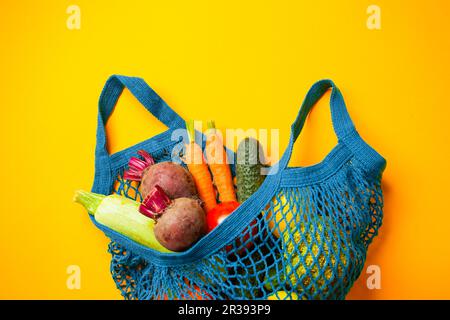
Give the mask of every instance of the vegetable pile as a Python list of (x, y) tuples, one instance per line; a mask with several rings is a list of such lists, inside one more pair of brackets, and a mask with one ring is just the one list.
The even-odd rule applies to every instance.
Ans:
[[(74, 200), (84, 206), (90, 214), (94, 215), (97, 222), (141, 244), (161, 252), (180, 252), (188, 249), (207, 233), (212, 231), (257, 190), (263, 181), (263, 177), (260, 172), (261, 165), (258, 159), (262, 149), (257, 139), (245, 138), (238, 147), (236, 171), (237, 177), (237, 194), (222, 137), (216, 129), (214, 121), (209, 121), (205, 150), (195, 141), (194, 121), (188, 121), (186, 125), (189, 140), (186, 144), (183, 160), (188, 170), (176, 163), (169, 161), (156, 163), (151, 155), (144, 150), (137, 151), (138, 157), (134, 156), (129, 159), (128, 168), (123, 174), (123, 179), (140, 182), (139, 191), (143, 199), (142, 204), (118, 195), (105, 196), (77, 190)], [(250, 238), (250, 233), (243, 236), (244, 242)]]
[[(139, 192), (143, 200), (138, 202), (116, 194), (107, 196), (79, 190), (75, 194), (74, 201), (84, 206), (97, 222), (117, 232), (142, 245), (160, 252), (171, 253), (181, 252), (189, 249), (204, 236), (215, 229), (243, 203), (255, 193), (264, 181), (262, 173), (264, 152), (258, 140), (251, 138), (246, 138), (241, 141), (237, 149), (235, 163), (236, 176), (234, 180), (222, 138), (213, 121), (209, 121), (204, 150), (195, 140), (194, 121), (188, 121), (186, 125), (188, 140), (185, 145), (182, 159), (185, 166), (169, 161), (155, 163), (153, 156), (144, 150), (138, 150), (137, 155), (129, 158), (128, 167), (123, 173), (123, 179), (139, 182)], [(241, 255), (253, 247), (260, 226), (255, 219), (234, 244), (223, 244), (228, 254), (235, 248), (234, 254)], [(276, 211), (274, 220), (270, 211), (265, 221), (276, 238), (280, 238), (287, 226), (282, 216), (289, 213)], [(259, 275), (255, 274), (247, 275), (247, 282), (250, 289)], [(274, 292), (270, 299), (284, 298), (286, 292)]]

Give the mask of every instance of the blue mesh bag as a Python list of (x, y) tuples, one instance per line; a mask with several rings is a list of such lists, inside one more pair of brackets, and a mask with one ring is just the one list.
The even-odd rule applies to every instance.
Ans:
[[(112, 256), (110, 273), (125, 299), (343, 299), (363, 269), (368, 247), (381, 225), (383, 204), (381, 178), (387, 161), (359, 137), (346, 109), (342, 94), (331, 80), (323, 80), (314, 84), (306, 96), (298, 115), (291, 127), (289, 143), (278, 163), (272, 167), (260, 188), (217, 227), (185, 252), (175, 253), (161, 253), (146, 247), (100, 224), (91, 216), (92, 222), (111, 239), (109, 250)], [(112, 76), (107, 82), (100, 97), (94, 182), (92, 191), (106, 195), (116, 193), (141, 201), (137, 183), (122, 179), (122, 175), (131, 156), (135, 156), (138, 150), (143, 149), (152, 154), (156, 161), (170, 161), (173, 147), (180, 142), (170, 139), (174, 130), (185, 127), (184, 120), (175, 112), (140, 78)], [(119, 152), (109, 155), (106, 148), (105, 124), (125, 86), (153, 115), (168, 127), (167, 131)], [(331, 87), (332, 91), (330, 102), (333, 126), (338, 139), (337, 144), (321, 163), (307, 167), (288, 167), (294, 144), (312, 107)]]

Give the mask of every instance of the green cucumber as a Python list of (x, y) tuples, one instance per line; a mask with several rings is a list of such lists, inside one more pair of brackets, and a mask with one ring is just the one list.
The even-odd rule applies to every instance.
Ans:
[(145, 216), (139, 212), (139, 203), (133, 200), (117, 195), (112, 195), (106, 196), (80, 190), (75, 193), (74, 201), (81, 204), (88, 210), (89, 214), (94, 215), (96, 221), (101, 224), (133, 240), (138, 243), (161, 252), (172, 252), (161, 245), (156, 238), (154, 232), (155, 220)]
[(236, 155), (236, 173), (237, 195), (238, 201), (241, 203), (248, 199), (254, 192), (256, 192), (264, 180), (265, 176), (261, 174), (261, 170), (264, 166), (261, 162), (260, 158), (263, 158), (263, 150), (258, 140), (248, 137), (241, 141), (238, 147)]

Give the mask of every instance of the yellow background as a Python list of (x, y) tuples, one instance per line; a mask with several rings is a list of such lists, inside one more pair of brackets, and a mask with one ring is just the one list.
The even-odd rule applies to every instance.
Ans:
[[(365, 270), (347, 298), (356, 299), (450, 298), (450, 214), (448, 204), (450, 117), (448, 86), (450, 47), (450, 3), (444, 0), (414, 1), (399, 0), (267, 1), (24, 1), (2, 0), (0, 6), (0, 111), (1, 166), (2, 174), (0, 210), (0, 298), (114, 299), (121, 298), (109, 274), (109, 257), (106, 237), (90, 223), (86, 211), (71, 202), (73, 191), (79, 188), (90, 189), (93, 177), (95, 135), (98, 97), (106, 78), (113, 73), (142, 76), (183, 118), (215, 119), (220, 128), (281, 128), (281, 148), (286, 145), (288, 129), (309, 86), (320, 78), (332, 78), (343, 91), (351, 115), (361, 135), (389, 161), (383, 182), (385, 198), (385, 218), (380, 234), (368, 252), (367, 265), (374, 264), (381, 266), (381, 290), (367, 290)], [(111, 151), (119, 150), (165, 129), (125, 92), (108, 126)], [(295, 164), (312, 164), (321, 160), (335, 143), (325, 98), (313, 112), (296, 148)], [(368, 30), (366, 9), (371, 3), (381, 6), (382, 30)], [(81, 8), (81, 30), (68, 30), (66, 9), (73, 3)], [(81, 290), (68, 290), (66, 267), (79, 264), (81, 271)]]

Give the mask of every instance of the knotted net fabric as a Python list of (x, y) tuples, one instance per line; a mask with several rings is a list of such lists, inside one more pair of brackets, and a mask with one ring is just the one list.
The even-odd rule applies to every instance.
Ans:
[[(109, 251), (112, 255), (111, 272), (116, 285), (126, 299), (265, 299), (269, 298), (290, 299), (344, 299), (354, 282), (360, 274), (364, 265), (367, 249), (382, 223), (383, 198), (381, 188), (381, 173), (374, 175), (355, 157), (351, 157), (325, 179), (299, 186), (281, 186), (267, 202), (263, 210), (256, 212), (254, 220), (248, 225), (243, 225), (240, 234), (210, 255), (196, 262), (177, 266), (159, 266), (130, 251), (113, 241), (109, 244)], [(121, 174), (125, 168), (117, 168), (116, 193), (140, 201), (139, 184), (121, 179)], [(156, 161), (169, 161), (170, 150), (161, 150), (154, 155)]]
[[(343, 299), (362, 271), (368, 247), (381, 225), (383, 201), (381, 186), (381, 176), (386, 164), (385, 159), (363, 141), (357, 132), (346, 109), (342, 94), (332, 81), (327, 79), (316, 82), (308, 92), (297, 117), (292, 125), (289, 144), (280, 160), (278, 173), (268, 176), (257, 192), (247, 200), (219, 226), (186, 252), (174, 254), (163, 254), (142, 246), (90, 218), (96, 226), (112, 239), (108, 249), (112, 256), (111, 271), (114, 280), (125, 299)], [(92, 191), (106, 195), (114, 192), (138, 201), (142, 200), (137, 183), (123, 180), (122, 176), (129, 160), (140, 148), (148, 151), (157, 162), (170, 161), (176, 143), (173, 139), (174, 132), (184, 127), (184, 120), (161, 99), (142, 79), (115, 75), (109, 78), (100, 96), (96, 152), (96, 171)], [(125, 86), (142, 103), (145, 108), (168, 127), (167, 131), (111, 156), (107, 151), (105, 124)], [(291, 168), (287, 167), (296, 140), (312, 107), (331, 88), (330, 104), (333, 125), (339, 143), (320, 164), (307, 168)]]

